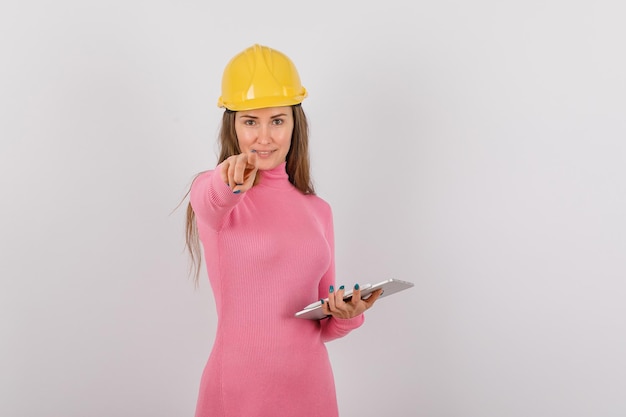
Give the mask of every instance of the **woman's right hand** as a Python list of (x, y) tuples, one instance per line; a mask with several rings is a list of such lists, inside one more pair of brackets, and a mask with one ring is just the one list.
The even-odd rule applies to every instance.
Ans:
[(231, 156), (222, 162), (220, 172), (222, 179), (231, 189), (235, 194), (245, 192), (253, 187), (258, 168), (257, 167), (257, 157), (256, 153), (250, 152)]

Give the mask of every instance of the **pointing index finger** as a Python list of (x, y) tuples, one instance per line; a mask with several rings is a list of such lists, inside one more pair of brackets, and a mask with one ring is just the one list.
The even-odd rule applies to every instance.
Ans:
[(255, 150), (251, 150), (249, 154), (248, 152), (248, 156), (247, 161), (251, 168), (257, 168), (257, 154)]

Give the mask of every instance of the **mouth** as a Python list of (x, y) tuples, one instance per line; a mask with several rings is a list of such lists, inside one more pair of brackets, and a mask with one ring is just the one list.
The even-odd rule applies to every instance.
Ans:
[(262, 157), (266, 157), (272, 154), (276, 150), (266, 150), (262, 151), (258, 150), (252, 150), (252, 152), (257, 154), (258, 156)]

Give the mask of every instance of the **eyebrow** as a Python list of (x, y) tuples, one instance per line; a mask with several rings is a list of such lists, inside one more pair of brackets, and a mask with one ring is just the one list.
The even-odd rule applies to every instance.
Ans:
[[(257, 118), (259, 117), (250, 115), (244, 114), (243, 114), (239, 117), (244, 118), (259, 119)], [(281, 114), (274, 115), (269, 118), (273, 119), (281, 117), (285, 117), (288, 116), (284, 113), (279, 113)]]

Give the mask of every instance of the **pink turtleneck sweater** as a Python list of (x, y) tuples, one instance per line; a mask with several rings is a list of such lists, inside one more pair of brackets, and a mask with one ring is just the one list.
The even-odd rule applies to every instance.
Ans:
[(218, 169), (198, 175), (192, 186), (190, 200), (196, 216), (200, 238), (204, 248), (207, 269), (217, 308), (218, 325), (213, 347), (202, 377), (195, 417), (336, 417), (338, 413), (333, 374), (324, 342), (344, 336), (364, 322), (363, 315), (347, 320), (332, 318), (317, 321), (295, 318), (295, 313), (312, 302), (328, 296), (329, 286), (335, 284), (334, 246), (332, 213), (329, 205), (318, 196), (302, 194), (290, 183), (283, 164), (272, 170), (262, 171), (259, 183), (244, 194), (234, 194), (221, 179)]

